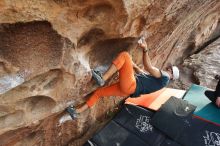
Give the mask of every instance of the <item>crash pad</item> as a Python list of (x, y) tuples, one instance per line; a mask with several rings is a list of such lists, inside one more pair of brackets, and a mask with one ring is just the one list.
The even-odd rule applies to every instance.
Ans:
[(165, 136), (158, 130), (153, 127), (150, 122), (151, 122), (151, 118), (154, 114), (154, 112), (138, 106), (130, 105), (125, 105), (118, 114), (114, 117), (113, 121), (114, 121), (129, 131), (137, 136), (148, 144), (152, 146), (160, 146), (160, 144), (165, 138)]
[(151, 121), (151, 124), (158, 129), (164, 133), (171, 138), (171, 139), (176, 140), (180, 137), (185, 129), (190, 128), (191, 128), (192, 115), (196, 108), (197, 107), (193, 105), (189, 103), (189, 102), (182, 99), (178, 99), (178, 98), (172, 96), (166, 103), (162, 105), (160, 109), (156, 112)]
[[(130, 132), (126, 129), (120, 126), (120, 125), (113, 121), (112, 121), (105, 127), (91, 139), (90, 138), (90, 143), (93, 143), (94, 146), (118, 146), (116, 145), (123, 146), (150, 146), (134, 134)], [(83, 145), (85, 146), (87, 144)]]
[(220, 109), (215, 106), (205, 95), (204, 92), (207, 90), (211, 90), (205, 87), (193, 84), (187, 92), (183, 98), (183, 99), (188, 101), (192, 104), (196, 106), (198, 106), (197, 107), (194, 113), (195, 116), (201, 119), (215, 124), (220, 125)]
[(163, 104), (172, 96), (174, 96), (178, 98), (182, 98), (184, 96), (185, 92), (184, 90), (181, 90), (169, 88), (164, 88), (162, 89), (157, 91), (150, 94), (146, 94), (139, 96), (141, 97), (132, 98), (128, 98), (125, 103), (128, 104), (132, 104), (137, 105), (148, 108), (149, 109), (156, 111), (160, 108), (162, 104)]
[(190, 124), (190, 128), (185, 128), (178, 140), (177, 139), (178, 143), (179, 143), (184, 146), (219, 146), (220, 144), (220, 127), (210, 123), (204, 121), (194, 117), (193, 116), (192, 121)]
[(168, 138), (165, 140), (164, 141), (161, 145), (162, 146), (181, 146), (181, 145), (172, 140)]
[(161, 144), (163, 143), (166, 138), (165, 135), (158, 130), (156, 129), (150, 124), (151, 118), (154, 114), (154, 112), (138, 106), (125, 104), (127, 105), (123, 105), (122, 109), (121, 110), (106, 126), (95, 134), (84, 146), (91, 146), (90, 142), (91, 143), (95, 146), (149, 146), (162, 146)]

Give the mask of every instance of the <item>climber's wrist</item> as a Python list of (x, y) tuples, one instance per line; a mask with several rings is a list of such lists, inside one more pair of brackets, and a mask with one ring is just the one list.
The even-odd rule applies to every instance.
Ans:
[(148, 52), (150, 50), (146, 47), (144, 47), (143, 50), (144, 53)]

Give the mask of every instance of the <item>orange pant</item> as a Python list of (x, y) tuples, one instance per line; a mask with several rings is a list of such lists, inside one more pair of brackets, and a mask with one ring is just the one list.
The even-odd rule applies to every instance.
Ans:
[(116, 83), (106, 87), (102, 87), (96, 90), (90, 98), (88, 99), (87, 104), (90, 107), (94, 105), (100, 97), (107, 96), (126, 96), (126, 97), (135, 92), (136, 86), (136, 82), (133, 69), (132, 60), (130, 56), (127, 52), (121, 52), (118, 56), (112, 63), (115, 65), (119, 72), (119, 82)]

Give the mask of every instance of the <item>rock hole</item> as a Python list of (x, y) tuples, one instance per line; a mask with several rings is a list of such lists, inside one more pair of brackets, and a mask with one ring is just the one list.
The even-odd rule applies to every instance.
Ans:
[(9, 62), (14, 66), (18, 67), (22, 70), (27, 70), (36, 73), (43, 69), (52, 68), (56, 67), (59, 63), (62, 56), (62, 49), (63, 45), (62, 38), (52, 27), (50, 23), (46, 21), (35, 21), (26, 23), (4, 24), (1, 24), (2, 31), (0, 31), (0, 57)]
[(93, 6), (88, 7), (86, 10), (84, 14), (84, 17), (88, 19), (90, 21), (97, 21), (99, 20), (105, 22), (103, 21), (111, 19), (111, 16), (113, 16), (115, 11), (113, 7), (110, 4), (106, 3), (100, 3), (102, 4), (97, 4)]
[(90, 63), (91, 68), (98, 67), (96, 66), (103, 65), (108, 65), (112, 62), (113, 58), (117, 56), (120, 52), (124, 51), (128, 51), (129, 50), (131, 46), (133, 46), (135, 40), (136, 42), (136, 38), (130, 37), (127, 38), (118, 38), (105, 40), (97, 42), (96, 44), (92, 46), (92, 52), (91, 50), (88, 54), (90, 61), (91, 65)]
[(79, 48), (87, 44), (91, 44), (89, 43), (94, 42), (101, 39), (102, 37), (103, 39), (104, 34), (105, 34), (103, 30), (98, 28), (94, 28), (92, 29), (87, 32), (81, 37), (77, 43), (77, 47)]
[(29, 116), (34, 118), (32, 119), (40, 119), (40, 117), (43, 117), (51, 113), (52, 109), (56, 106), (56, 102), (50, 97), (46, 96), (31, 96), (33, 97), (29, 97), (22, 101), (21, 104), (23, 104), (26, 109), (27, 114), (31, 114)]

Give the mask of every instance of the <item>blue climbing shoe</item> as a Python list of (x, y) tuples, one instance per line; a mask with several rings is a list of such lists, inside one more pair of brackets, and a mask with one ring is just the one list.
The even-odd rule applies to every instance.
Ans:
[(68, 106), (70, 107), (67, 107), (66, 111), (67, 111), (73, 120), (76, 119), (78, 114), (76, 113), (76, 109), (72, 106)]
[(96, 82), (99, 86), (103, 86), (105, 84), (105, 80), (104, 82), (102, 75), (100, 71), (92, 70), (92, 76), (95, 80)]

